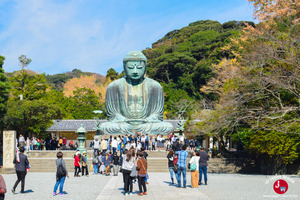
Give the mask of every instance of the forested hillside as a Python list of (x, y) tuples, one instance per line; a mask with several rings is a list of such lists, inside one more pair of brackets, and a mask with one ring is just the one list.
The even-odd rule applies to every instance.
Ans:
[(102, 75), (94, 73), (88, 72), (82, 72), (82, 71), (78, 69), (75, 69), (70, 72), (62, 73), (63, 74), (46, 75), (46, 79), (48, 83), (52, 86), (52, 89), (61, 90), (63, 90), (64, 86), (65, 83), (74, 78), (79, 78), (82, 76), (95, 76), (96, 79), (98, 83), (104, 81), (104, 77)]
[[(176, 104), (180, 101), (187, 101), (213, 100), (218, 97), (213, 94), (204, 94), (199, 89), (208, 82), (214, 75), (212, 71), (212, 65), (217, 64), (224, 58), (230, 59), (234, 57), (230, 50), (225, 50), (224, 47), (229, 43), (231, 38), (238, 36), (244, 26), (245, 28), (245, 22), (233, 21), (222, 24), (216, 21), (207, 20), (190, 23), (187, 27), (167, 33), (164, 37), (153, 44), (152, 47), (143, 51), (148, 59), (148, 64), (147, 75), (152, 78), (162, 83), (165, 92), (166, 118), (178, 118), (177, 113), (181, 110), (191, 111), (191, 104), (187, 109)], [(246, 22), (247, 23), (255, 26), (253, 22)], [(184, 116), (188, 117), (188, 112), (185, 112)]]

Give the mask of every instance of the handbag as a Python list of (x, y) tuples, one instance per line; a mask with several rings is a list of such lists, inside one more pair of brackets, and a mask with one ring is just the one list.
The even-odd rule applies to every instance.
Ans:
[(188, 167), (191, 171), (196, 171), (197, 167), (197, 165), (194, 157), (193, 156), (193, 161), (191, 165), (189, 162)]
[[(146, 177), (148, 175), (146, 174), (141, 174), (138, 176), (142, 177)], [(145, 171), (146, 171), (145, 167), (144, 166), (142, 160), (141, 162), (142, 166)]]
[(176, 173), (178, 168), (177, 164), (174, 164), (174, 170)]
[(136, 166), (135, 164), (130, 174), (130, 177), (137, 177), (137, 173)]

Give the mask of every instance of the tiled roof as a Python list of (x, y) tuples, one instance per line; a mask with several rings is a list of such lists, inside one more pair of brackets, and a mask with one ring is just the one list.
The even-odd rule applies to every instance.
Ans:
[[(94, 126), (95, 128), (95, 120), (53, 120), (54, 124), (49, 128), (47, 130), (48, 132), (63, 131), (76, 131), (80, 126), (80, 124), (82, 124), (86, 131), (95, 131)], [(175, 130), (178, 126), (177, 123), (180, 121), (178, 120), (164, 120), (164, 122), (168, 122), (172, 124)], [(107, 121), (108, 120), (100, 120), (100, 124)], [(185, 123), (185, 120), (182, 121)], [(199, 120), (194, 120), (197, 121)]]

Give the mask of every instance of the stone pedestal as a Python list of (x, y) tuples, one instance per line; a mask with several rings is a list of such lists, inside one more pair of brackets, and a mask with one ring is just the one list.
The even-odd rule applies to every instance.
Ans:
[(14, 166), (13, 162), (15, 154), (16, 148), (16, 131), (9, 130), (3, 132), (3, 167), (6, 168), (14, 168)]

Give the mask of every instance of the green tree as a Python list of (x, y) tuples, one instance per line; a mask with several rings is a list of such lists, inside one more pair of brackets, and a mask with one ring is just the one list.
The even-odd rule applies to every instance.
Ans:
[(299, 42), (299, 33), (300, 29), (299, 20), (299, 9), (290, 1), (283, 0), (273, 1), (251, 0), (254, 4), (257, 17), (263, 21), (256, 26), (248, 25), (243, 29), (243, 33), (232, 40), (227, 47), (237, 57), (229, 62), (225, 60), (215, 67), (214, 71), (217, 75), (209, 81), (207, 86), (202, 88), (208, 91), (217, 93), (220, 97), (215, 103), (214, 109), (208, 117), (202, 116), (203, 121), (198, 128), (209, 130), (213, 133), (235, 135), (249, 152), (256, 154), (268, 169), (266, 173), (270, 174), (279, 173), (285, 173), (287, 166), (299, 158), (300, 148), (299, 142), (300, 124), (300, 99), (299, 62), (300, 53)]
[(21, 63), (22, 67), (22, 71), (24, 71), (24, 68), (28, 66), (31, 62), (31, 59), (26, 57), (25, 55), (21, 55), (19, 58), (19, 62)]
[(93, 119), (94, 116), (93, 111), (96, 110), (105, 110), (104, 105), (99, 103), (99, 98), (95, 93), (93, 90), (86, 88), (78, 88), (77, 90), (73, 92), (74, 96), (68, 98), (66, 110), (70, 113), (71, 113), (74, 119)]
[(107, 73), (106, 77), (111, 79), (112, 81), (118, 78), (118, 72), (115, 71), (115, 69), (111, 68), (107, 71)]
[(7, 103), (9, 95), (10, 87), (10, 85), (7, 77), (5, 76), (4, 71), (2, 67), (5, 59), (6, 58), (0, 55), (0, 124), (2, 128), (3, 126), (3, 118), (7, 111)]
[(53, 119), (62, 119), (62, 113), (60, 109), (57, 105), (51, 104), (43, 100), (15, 100), (11, 99), (8, 103), (9, 108), (6, 116), (5, 117), (5, 126), (6, 128), (15, 130), (20, 133), (22, 133), (28, 136), (33, 134), (39, 136), (41, 136), (46, 130), (48, 128), (53, 124)]
[(45, 96), (47, 88), (49, 88), (49, 87), (44, 74), (36, 74), (32, 75), (25, 71), (19, 71), (14, 73), (14, 74), (10, 79), (10, 80), (12, 87), (12, 94), (15, 99), (19, 98), (20, 95), (22, 95), (24, 99), (29, 100), (39, 99)]

